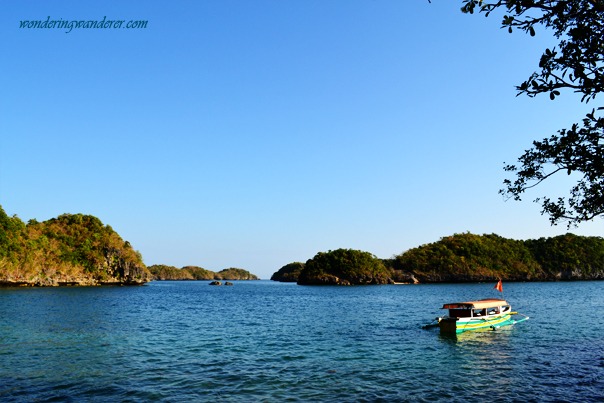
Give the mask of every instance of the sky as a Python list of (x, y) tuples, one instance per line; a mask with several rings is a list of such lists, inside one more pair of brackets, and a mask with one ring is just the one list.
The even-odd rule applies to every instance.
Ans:
[[(384, 259), (455, 233), (497, 234), (512, 239), (533, 239), (572, 232), (579, 235), (603, 236), (604, 221), (599, 219), (568, 230), (565, 224), (552, 226), (533, 199), (545, 195), (566, 195), (570, 186), (567, 178), (554, 179), (529, 192), (521, 202), (507, 201), (498, 192), (507, 176), (503, 163), (513, 163), (532, 144), (581, 119), (588, 109), (572, 92), (557, 98), (516, 96), (515, 87), (535, 71), (543, 49), (556, 43), (550, 32), (540, 30), (535, 37), (500, 29), (501, 15), (462, 15), (461, 0), (342, 0), (52, 1), (4, 0), (0, 5), (0, 204), (9, 215), (42, 221), (68, 212), (95, 215), (129, 241), (143, 256), (145, 264), (194, 265), (217, 271), (231, 267), (243, 268), (265, 279), (289, 262), (309, 260), (318, 252), (341, 248), (360, 249)], [(20, 28), (21, 21), (48, 20), (147, 21), (145, 29)]]

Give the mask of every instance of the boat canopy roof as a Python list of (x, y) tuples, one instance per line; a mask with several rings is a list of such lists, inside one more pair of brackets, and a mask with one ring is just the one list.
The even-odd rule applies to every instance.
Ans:
[(509, 305), (506, 300), (500, 299), (483, 299), (483, 300), (460, 302), (444, 304), (442, 309), (482, 309), (502, 306), (505, 305)]

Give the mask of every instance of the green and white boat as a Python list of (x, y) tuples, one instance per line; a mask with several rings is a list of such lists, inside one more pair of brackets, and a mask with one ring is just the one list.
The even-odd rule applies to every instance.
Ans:
[[(469, 331), (477, 331), (494, 330), (501, 327), (515, 324), (529, 319), (529, 317), (512, 311), (510, 304), (506, 301), (502, 299), (483, 299), (483, 300), (449, 303), (443, 305), (442, 309), (448, 309), (448, 315), (437, 318), (437, 324), (433, 325), (439, 327), (441, 334), (458, 334)], [(521, 315), (522, 317), (518, 317), (515, 315)]]

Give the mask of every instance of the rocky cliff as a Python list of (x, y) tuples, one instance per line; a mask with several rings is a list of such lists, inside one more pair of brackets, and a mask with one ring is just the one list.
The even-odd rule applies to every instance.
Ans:
[(129, 242), (125, 241), (109, 226), (105, 225), (96, 217), (79, 214), (65, 214), (44, 222), (32, 220), (26, 225), (17, 216), (9, 217), (0, 206), (0, 285), (11, 286), (107, 285), (105, 284), (138, 285), (151, 280), (150, 274), (146, 268), (139, 253), (132, 248)]

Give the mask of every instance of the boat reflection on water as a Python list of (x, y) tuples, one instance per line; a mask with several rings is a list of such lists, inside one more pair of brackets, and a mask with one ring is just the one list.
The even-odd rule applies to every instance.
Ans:
[[(495, 345), (500, 345), (509, 338), (513, 330), (513, 325), (500, 328), (492, 329), (484, 329), (459, 333), (447, 333), (439, 332), (438, 337), (442, 342), (454, 344), (458, 343), (471, 344), (479, 344), (484, 346)], [(496, 337), (493, 333), (497, 333)]]

